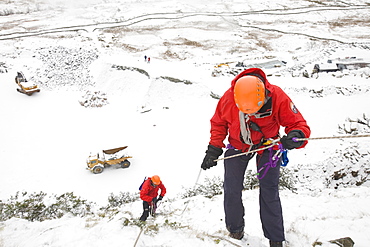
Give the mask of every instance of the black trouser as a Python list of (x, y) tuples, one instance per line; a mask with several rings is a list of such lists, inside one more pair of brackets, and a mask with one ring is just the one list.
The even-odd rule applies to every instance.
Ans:
[[(246, 156), (241, 156), (224, 160), (224, 167), (225, 171), (224, 178), (224, 199), (225, 221), (227, 229), (231, 232), (239, 232), (244, 230), (244, 208), (242, 200), (242, 195), (244, 175), (250, 159)], [(280, 158), (275, 168), (270, 168), (264, 177), (259, 180), (260, 192), (259, 196), (260, 214), (264, 236), (273, 241), (285, 241), (283, 222), (282, 211), (278, 188), (281, 160)], [(257, 170), (269, 161), (269, 150), (265, 150), (261, 155), (257, 155)], [(240, 151), (230, 149), (225, 152), (225, 157), (240, 153)]]
[(148, 202), (147, 201), (143, 201), (143, 213), (141, 217), (140, 218), (141, 221), (145, 221), (149, 215), (149, 213), (150, 207)]
[(143, 210), (145, 211), (149, 211), (150, 206), (148, 202), (147, 201), (143, 201)]

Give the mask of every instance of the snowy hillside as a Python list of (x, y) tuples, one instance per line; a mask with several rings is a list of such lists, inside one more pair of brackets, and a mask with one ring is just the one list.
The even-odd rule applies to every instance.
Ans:
[[(370, 110), (368, 100), (370, 93), (370, 66), (328, 73), (311, 74), (315, 64), (327, 64), (328, 60), (356, 57), (365, 63), (370, 63), (370, 3), (364, 0), (348, 1), (236, 1), (158, 1), (98, 0), (86, 1), (22, 0), (18, 1), (0, 1), (0, 118), (0, 154), (1, 158), (0, 191), (1, 210), (20, 193), (46, 193), (44, 202), (49, 205), (55, 196), (71, 192), (92, 204), (91, 212), (83, 217), (67, 214), (60, 218), (33, 222), (19, 216), (0, 221), (0, 247), (21, 246), (156, 246), (268, 246), (260, 225), (257, 189), (246, 190), (243, 195), (246, 212), (246, 236), (241, 242), (228, 239), (224, 223), (223, 196), (183, 196), (198, 186), (207, 186), (210, 180), (222, 187), (223, 161), (208, 171), (199, 171), (209, 139), (209, 121), (213, 114), (219, 97), (223, 94), (236, 74), (248, 67), (264, 68), (270, 82), (284, 89), (305, 117), (312, 130), (312, 137), (328, 137), (350, 135), (368, 135), (370, 131)], [(338, 246), (327, 241), (350, 236), (358, 247), (367, 247), (370, 240), (366, 230), (370, 228), (369, 187), (370, 137), (346, 139), (311, 140), (305, 149), (289, 151), (290, 164), (284, 170), (294, 182), (294, 189), (281, 191), (287, 241), (289, 247), (311, 246), (320, 242), (322, 246)], [(137, 220), (142, 212), (141, 200), (133, 200), (105, 211), (109, 198), (127, 193), (136, 196), (143, 177), (158, 174), (169, 191), (158, 210), (159, 215), (142, 226)], [(130, 168), (107, 167), (102, 174), (94, 174), (86, 169), (86, 160), (90, 153), (126, 145), (131, 164)], [(14, 81), (17, 71), (22, 71), (28, 80), (37, 84), (41, 91), (30, 96), (17, 92), (17, 85)], [(255, 174), (255, 168), (251, 161), (248, 173)], [(144, 60), (144, 56), (151, 57), (150, 63)]]

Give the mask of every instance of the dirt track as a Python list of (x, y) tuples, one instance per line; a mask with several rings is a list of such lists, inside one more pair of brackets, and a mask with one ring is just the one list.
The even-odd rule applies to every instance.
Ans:
[[(89, 32), (103, 31), (108, 29), (133, 27), (138, 24), (147, 25), (154, 21), (166, 21), (166, 26), (171, 21), (176, 25), (174, 21), (179, 20), (190, 19), (193, 17), (202, 17), (221, 18), (225, 21), (244, 30), (249, 29), (253, 29), (265, 32), (272, 32), (287, 35), (301, 35), (312, 39), (326, 41), (332, 41), (344, 44), (349, 43), (353, 43), (340, 38), (333, 38), (322, 35), (313, 36), (305, 33), (304, 30), (298, 31), (291, 31), (285, 27), (280, 29), (278, 28), (266, 28), (263, 22), (259, 21), (257, 17), (262, 15), (290, 17), (286, 25), (289, 26), (297, 25), (299, 20), (303, 20), (308, 13), (329, 13), (340, 12), (340, 16), (347, 12), (350, 17), (351, 11), (362, 12), (369, 12), (370, 5), (353, 5), (343, 2), (343, 5), (322, 6), (291, 8), (258, 10), (238, 12), (195, 12), (173, 13), (154, 13), (137, 16), (123, 21), (117, 21), (96, 23), (44, 29), (40, 28), (33, 31), (0, 33), (0, 40), (7, 40), (28, 37), (71, 32), (76, 32), (80, 31)], [(354, 23), (348, 22), (339, 24), (343, 27), (352, 27)], [(362, 24), (368, 26), (369, 20), (364, 19)], [(247, 25), (243, 23), (252, 22), (253, 24)], [(4, 27), (8, 24), (4, 22)]]

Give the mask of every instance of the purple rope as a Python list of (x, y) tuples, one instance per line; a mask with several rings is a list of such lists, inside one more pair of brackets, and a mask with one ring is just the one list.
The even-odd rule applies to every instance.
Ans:
[[(267, 173), (270, 168), (275, 168), (280, 157), (280, 155), (284, 150), (282, 144), (279, 144), (279, 148), (277, 152), (273, 156), (273, 147), (271, 147), (267, 150), (269, 150), (269, 161), (260, 168), (257, 172), (257, 178), (259, 179), (263, 179)], [(262, 176), (261, 174), (262, 172)]]

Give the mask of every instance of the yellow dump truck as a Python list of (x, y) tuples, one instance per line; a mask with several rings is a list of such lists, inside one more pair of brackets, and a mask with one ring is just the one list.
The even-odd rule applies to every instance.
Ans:
[(27, 81), (27, 80), (22, 72), (17, 72), (17, 76), (15, 77), (15, 81), (19, 88), (17, 88), (17, 91), (21, 93), (23, 93), (29, 96), (36, 92), (40, 92), (40, 90), (37, 85), (31, 82)]
[(103, 150), (94, 155), (90, 154), (87, 160), (87, 169), (91, 171), (95, 174), (98, 174), (103, 172), (105, 168), (111, 166), (115, 165), (122, 168), (128, 168), (130, 165), (130, 161), (127, 159), (132, 158), (132, 156), (128, 156), (122, 153), (121, 151), (127, 148), (129, 146), (123, 146), (125, 147), (120, 147), (112, 149)]

